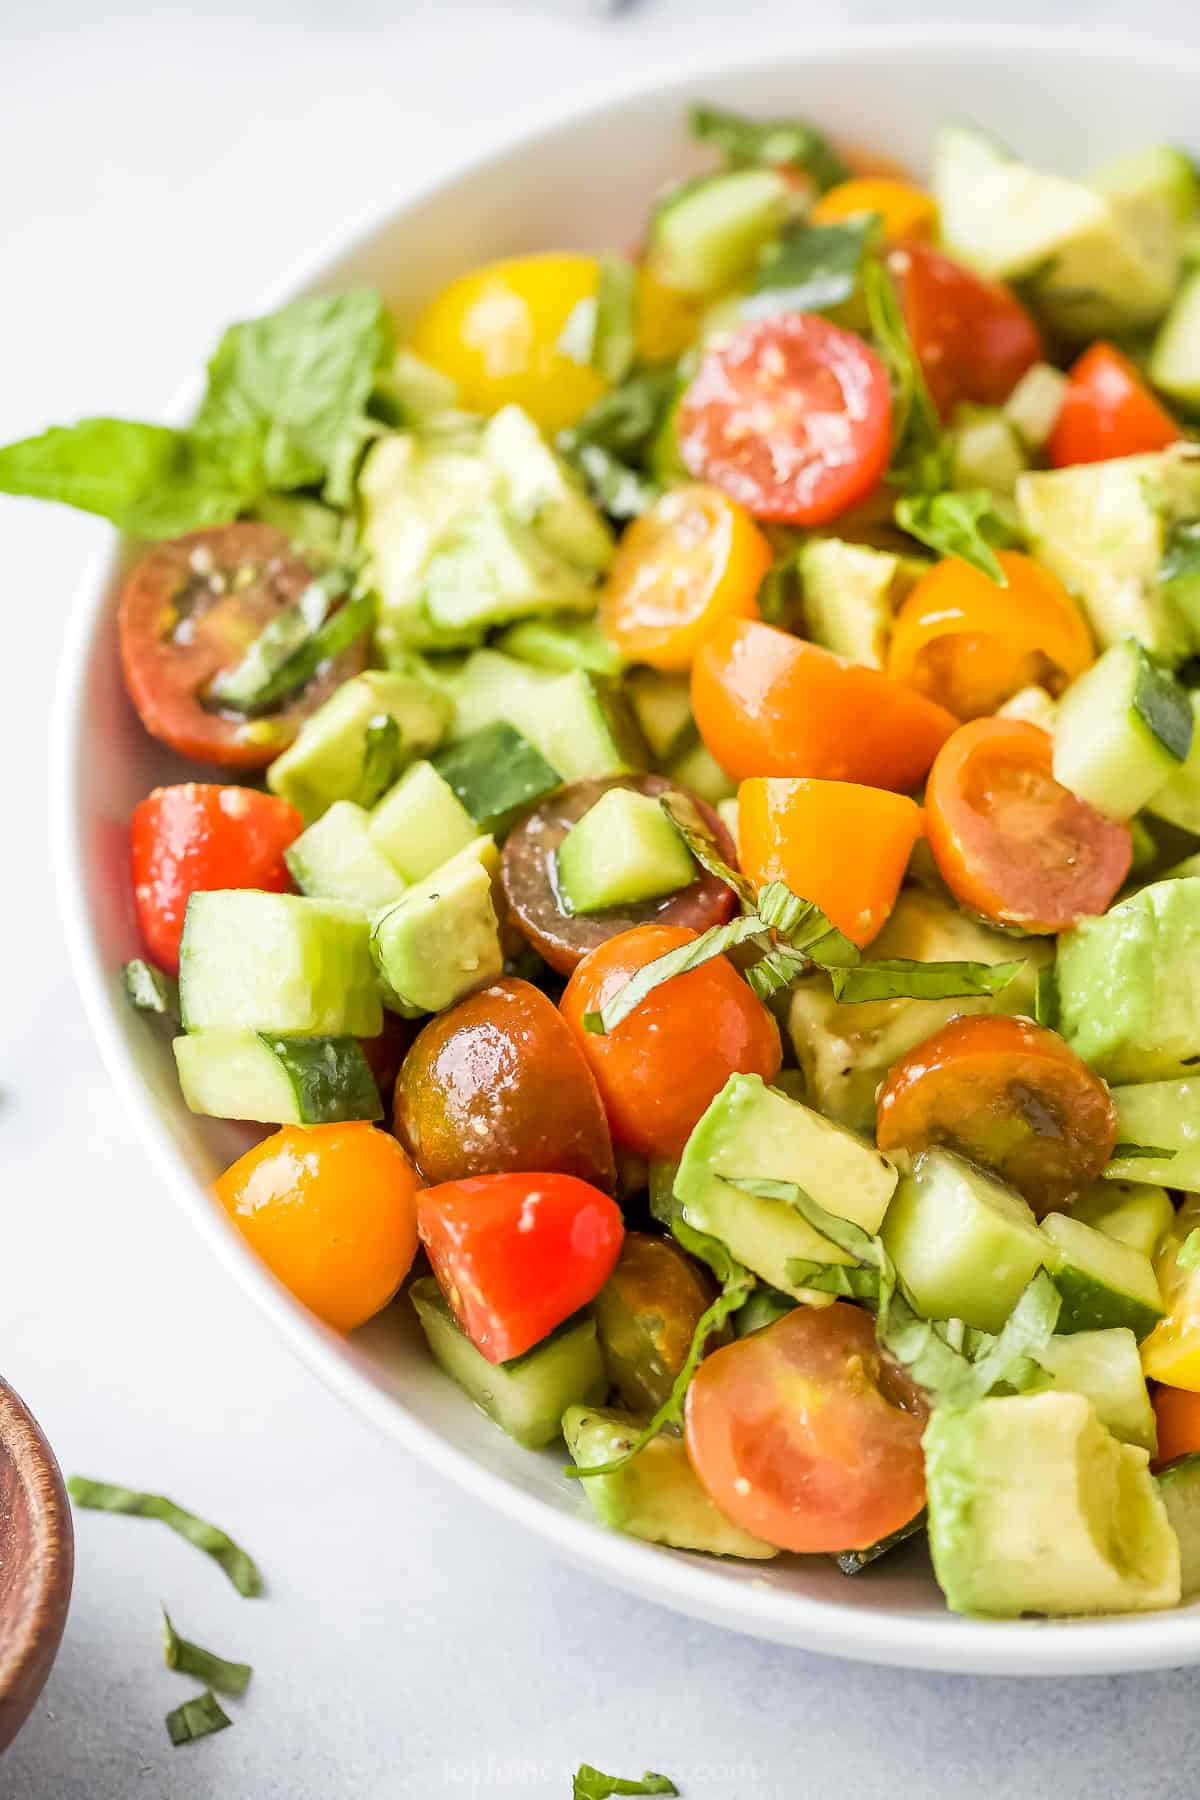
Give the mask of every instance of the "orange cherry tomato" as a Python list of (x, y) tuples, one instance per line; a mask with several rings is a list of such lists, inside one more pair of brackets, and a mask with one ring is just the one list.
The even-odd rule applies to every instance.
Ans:
[(668, 490), (626, 530), (608, 576), (599, 612), (602, 628), (627, 659), (667, 670), (687, 670), (704, 635), (725, 617), (757, 617), (756, 593), (773, 560), (771, 547), (746, 511), (716, 488), (697, 484)]
[(1185, 1455), (1200, 1451), (1200, 1393), (1159, 1384), (1152, 1395), (1157, 1428), (1158, 1447), (1153, 1467), (1161, 1468)]
[(835, 138), (835, 147), (839, 156), (854, 177), (883, 177), (911, 183), (911, 173), (903, 163), (884, 154), (840, 138)]
[(976, 1015), (955, 1018), (893, 1064), (877, 1098), (877, 1144), (885, 1151), (944, 1145), (992, 1171), (1019, 1191), (1039, 1215), (1067, 1206), (1096, 1178), (1111, 1155), (1116, 1138), (1116, 1112), (1107, 1088), (1057, 1034), (1021, 1017)]
[(696, 1475), (723, 1513), (750, 1532), (782, 1548), (802, 1553), (830, 1553), (864, 1548), (906, 1525), (925, 1504), (925, 1481), (921, 1439), (928, 1415), (926, 1400), (907, 1372), (881, 1354), (870, 1315), (851, 1304), (837, 1302), (825, 1309), (798, 1308), (772, 1324), (708, 1356), (689, 1385), (685, 1406), (685, 1444)]
[(718, 626), (700, 647), (693, 665), (691, 695), (696, 722), (708, 749), (733, 780), (763, 775), (808, 777), (851, 782), (903, 791), (916, 787), (957, 723), (948, 711), (876, 670), (849, 663), (818, 646), (763, 623), (732, 620)]
[(815, 225), (836, 223), (858, 215), (875, 213), (881, 220), (884, 233), (888, 239), (923, 239), (931, 235), (937, 223), (937, 207), (932, 195), (909, 181), (887, 176), (857, 176), (830, 189), (817, 200), (806, 216)]
[(698, 936), (686, 928), (644, 925), (614, 938), (589, 953), (573, 972), (559, 1005), (596, 1077), (615, 1145), (650, 1158), (677, 1158), (699, 1117), (733, 1072), (757, 1073), (770, 1083), (782, 1063), (779, 1033), (774, 1019), (722, 955), (661, 985), (609, 1034), (587, 1031), (583, 1016), (601, 1010), (642, 967)]
[(1042, 336), (1033, 318), (1008, 287), (999, 282), (988, 281), (923, 243), (907, 242), (892, 249), (885, 260), (895, 282), (905, 320), (933, 398), (943, 418), (948, 418), (959, 401), (1001, 405), (1021, 377), (1043, 354)]
[(922, 834), (922, 811), (911, 799), (882, 789), (841, 782), (757, 777), (741, 783), (738, 798), (739, 862), (746, 877), (757, 886), (780, 880), (796, 894), (815, 903), (840, 930), (862, 948), (875, 937), (890, 914), (916, 840)]
[(417, 1249), (417, 1172), (394, 1138), (365, 1122), (308, 1127), (286, 1126), (250, 1150), (220, 1176), (215, 1185), (216, 1196), (253, 1249), (288, 1290), (323, 1321), (338, 1330), (351, 1331), (373, 1316), (393, 1297), (410, 1268)]
[(1073, 365), (1057, 421), (1047, 447), (1049, 461), (1056, 467), (1099, 461), (1140, 453), (1160, 451), (1181, 437), (1180, 428), (1143, 382), (1132, 364), (1111, 343), (1099, 342), (1090, 346)]
[(1053, 779), (1051, 736), (1032, 724), (1012, 719), (978, 719), (960, 727), (940, 750), (930, 772), (925, 793), (926, 833), (942, 879), (963, 905), (991, 919), (1036, 933), (1055, 933), (1070, 928), (1080, 917), (1104, 913), (1124, 880), (1133, 855), (1129, 828), (1110, 820)]
[(1006, 588), (958, 557), (942, 560), (910, 590), (896, 617), (889, 648), (888, 675), (934, 699), (963, 720), (989, 715), (1024, 686), (1040, 685), (1057, 694), (1094, 661), (1092, 638), (1082, 612), (1058, 578), (1027, 555), (1005, 550), (997, 557), (1009, 581)]
[(639, 360), (654, 364), (673, 360), (693, 343), (698, 333), (705, 308), (705, 297), (691, 295), (666, 287), (646, 265), (642, 263), (637, 270), (636, 345)]

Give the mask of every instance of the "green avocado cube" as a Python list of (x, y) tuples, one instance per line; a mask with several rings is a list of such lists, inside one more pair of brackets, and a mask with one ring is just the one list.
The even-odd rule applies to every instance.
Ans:
[(928, 1533), (935, 1574), (952, 1611), (1012, 1618), (1028, 1613), (1056, 1616), (1152, 1611), (1178, 1605), (1181, 1589), (1179, 1546), (1143, 1448), (1117, 1442), (1084, 1395), (1062, 1391), (988, 1398), (965, 1410), (935, 1409), (923, 1436), (928, 1492)]
[[(469, 992), (502, 974), (504, 961), (493, 897), (493, 877), (473, 843), (405, 892), (399, 901), (377, 915), (370, 933), (370, 951), (382, 981), (385, 1005), (407, 1017), (441, 1011)], [(492, 839), (481, 840), (493, 850)]]
[(342, 684), (318, 710), (305, 721), (294, 743), (269, 765), (267, 786), (297, 808), (309, 824), (319, 818), (336, 799), (354, 798), (361, 784), (369, 723), (382, 715), (394, 719), (399, 729), (401, 752), (407, 760), (422, 754), (438, 744), (450, 722), (453, 706), (445, 694), (428, 679), (414, 659), (403, 669), (368, 671)]
[(1057, 1329), (1063, 1334), (1114, 1327), (1128, 1327), (1140, 1342), (1166, 1313), (1152, 1264), (1146, 1255), (1070, 1216), (1052, 1213), (1041, 1221), (1041, 1232), (1048, 1244), (1046, 1263), (1062, 1299)]
[(1058, 1027), (1071, 1046), (1097, 1073), (1114, 1082), (1150, 1082), (1182, 1074), (1200, 1054), (1200, 876), (1154, 882), (1099, 917), (1085, 919), (1059, 939), (1057, 970), (1060, 1016)]
[[(682, 1439), (661, 1433), (618, 1470), (579, 1481), (600, 1519), (611, 1528), (648, 1541), (683, 1549), (764, 1561), (778, 1555), (778, 1549), (743, 1530), (721, 1512), (694, 1474)], [(562, 1429), (575, 1465), (582, 1470), (612, 1461), (626, 1452), (637, 1436), (641, 1421), (622, 1413), (572, 1405), (563, 1416)]]
[(284, 856), (293, 879), (304, 895), (339, 900), (369, 913), (401, 897), (406, 881), (371, 840), (368, 813), (353, 801), (337, 801), (289, 847)]
[(399, 780), (377, 804), (371, 813), (368, 829), (372, 843), (407, 883), (421, 880), (468, 845), (479, 834), (477, 825), (461, 804), (454, 791), (427, 759), (412, 763)]
[(1122, 1442), (1138, 1445), (1153, 1455), (1157, 1448), (1156, 1424), (1135, 1335), (1125, 1327), (1053, 1336), (1037, 1353), (1037, 1361), (1051, 1377), (1056, 1388), (1084, 1395), (1093, 1404), (1100, 1422)]
[(1181, 1561), (1181, 1597), (1185, 1602), (1200, 1593), (1200, 1453), (1191, 1453), (1172, 1463), (1157, 1475), (1159, 1491), (1166, 1508), (1168, 1518), (1179, 1542)]
[(630, 906), (675, 892), (696, 880), (698, 868), (682, 837), (654, 797), (632, 790), (612, 787), (571, 828), (558, 849), (556, 862), (558, 894), (571, 913), (592, 913), (618, 906)]

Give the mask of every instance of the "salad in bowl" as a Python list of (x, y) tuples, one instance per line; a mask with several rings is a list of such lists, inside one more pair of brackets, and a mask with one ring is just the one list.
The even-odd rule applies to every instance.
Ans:
[(189, 428), (94, 418), (0, 449), (0, 488), (101, 512), (136, 541), (117, 615), (123, 682), (144, 728), (194, 768), (144, 796), (129, 822), (129, 889), (145, 952), (124, 971), (130, 1002), (170, 1038), (185, 1105), (249, 1132), (215, 1197), (274, 1275), (328, 1326), (351, 1333), (388, 1306), (415, 1309), (432, 1359), (519, 1445), (553, 1447), (605, 1525), (654, 1543), (725, 1557), (830, 1556), (850, 1576), (922, 1532), (949, 1607), (989, 1617), (1154, 1612), (1200, 1593), (1200, 735), (1200, 182), (1183, 150), (1155, 145), (1072, 181), (960, 121), (941, 127), (929, 186), (794, 119), (755, 120), (700, 106), (690, 119), (710, 166), (647, 201), (644, 236), (628, 254), (529, 253), (457, 275), (400, 335), (374, 289), (306, 297), (224, 334)]

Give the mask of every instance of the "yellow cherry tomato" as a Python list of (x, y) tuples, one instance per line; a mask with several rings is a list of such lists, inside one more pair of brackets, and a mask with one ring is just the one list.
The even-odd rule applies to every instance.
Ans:
[(636, 340), (638, 357), (652, 364), (674, 359), (695, 341), (708, 300), (665, 287), (645, 265), (637, 270), (637, 305)]
[(729, 618), (757, 618), (756, 593), (773, 559), (769, 544), (746, 510), (714, 487), (697, 484), (670, 489), (630, 526), (620, 543), (601, 599), (601, 626), (627, 658), (665, 670), (689, 669), (698, 646), (719, 621)]
[(215, 1194), (252, 1248), (290, 1292), (332, 1328), (350, 1332), (389, 1302), (411, 1267), (417, 1248), (416, 1198), (420, 1183), (415, 1169), (394, 1138), (370, 1124), (359, 1122), (311, 1127), (284, 1126), (229, 1167), (215, 1184)]
[(1180, 1253), (1190, 1233), (1200, 1225), (1200, 1195), (1188, 1194), (1181, 1204), (1175, 1220), (1158, 1247), (1153, 1259), (1166, 1315), (1141, 1343), (1142, 1366), (1146, 1377), (1190, 1392), (1200, 1392), (1200, 1268), (1191, 1267), (1188, 1257), (1180, 1261)]
[(488, 414), (511, 402), (522, 406), (548, 434), (574, 423), (606, 390), (601, 375), (562, 352), (558, 341), (575, 307), (596, 294), (599, 274), (598, 259), (583, 255), (549, 253), (497, 261), (466, 273), (450, 283), (433, 300), (418, 321), (410, 344), (414, 352), (457, 381), (463, 407)]
[(897, 614), (890, 645), (887, 672), (892, 679), (919, 690), (964, 721), (987, 716), (1027, 685), (1040, 685), (1056, 695), (1095, 660), (1091, 634), (1081, 611), (1058, 578), (1025, 554), (1008, 551), (998, 554), (1009, 585), (1002, 586), (959, 558), (946, 558), (914, 585)]
[(875, 213), (881, 216), (885, 236), (890, 240), (931, 237), (937, 220), (937, 207), (931, 195), (908, 181), (881, 175), (854, 177), (830, 189), (815, 203), (807, 216), (813, 224), (829, 224), (865, 213)]

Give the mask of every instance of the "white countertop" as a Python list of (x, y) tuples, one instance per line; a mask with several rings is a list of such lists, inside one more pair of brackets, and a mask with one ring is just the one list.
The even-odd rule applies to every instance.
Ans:
[[(193, 1235), (147, 1162), (97, 1061), (67, 972), (49, 876), (42, 763), (55, 661), (69, 598), (103, 527), (59, 512), (0, 502), (6, 630), (0, 729), (7, 772), (0, 1027), (0, 1366), (41, 1418), (66, 1470), (164, 1490), (230, 1529), (263, 1563), (270, 1597), (245, 1604), (203, 1557), (154, 1524), (82, 1515), (74, 1603), (58, 1666), (31, 1721), (0, 1767), (0, 1792), (11, 1800), (388, 1800), (449, 1794), (566, 1796), (580, 1760), (629, 1775), (650, 1767), (672, 1773), (689, 1800), (783, 1800), (836, 1788), (852, 1798), (1193, 1796), (1200, 1735), (1194, 1674), (1029, 1683), (942, 1678), (842, 1664), (732, 1637), (625, 1598), (555, 1563), (537, 1544), (371, 1434), (288, 1356)], [(603, 23), (579, 0), (555, 13), (547, 0), (273, 0), (270, 4), (134, 5), (0, 2), (4, 103), (0, 111), (0, 441), (92, 411), (158, 415), (224, 323), (269, 289), (302, 249), (388, 195), (397, 171), (530, 98), (693, 44), (800, 20), (786, 0), (654, 0)], [(257, 1669), (234, 1730), (178, 1751), (167, 1746), (162, 1715), (191, 1690), (161, 1665), (156, 1614), (162, 1597), (182, 1632)], [(1055, 22), (1147, 22), (1185, 39), (1195, 0), (1100, 6), (1060, 0)], [(864, 0), (823, 9), (821, 25), (896, 19), (907, 9)], [(1018, 0), (1005, 19), (1045, 19), (1042, 0)], [(975, 17), (970, 0), (934, 13)]]

